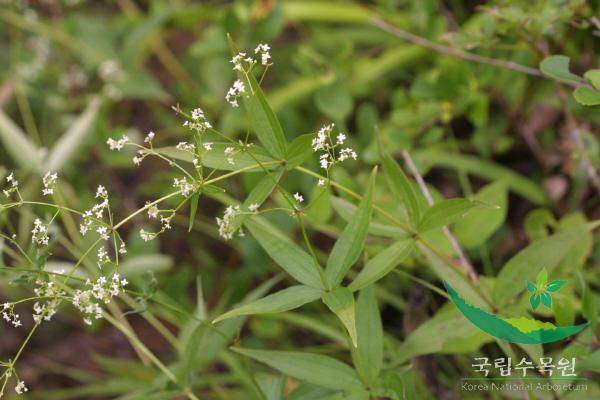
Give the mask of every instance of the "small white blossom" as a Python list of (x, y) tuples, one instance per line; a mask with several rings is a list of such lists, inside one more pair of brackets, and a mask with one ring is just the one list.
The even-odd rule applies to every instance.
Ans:
[(305, 200), (304, 199), (302, 195), (297, 192), (293, 194), (293, 196), (295, 200), (301, 203)]
[(150, 143), (151, 145), (153, 138), (154, 140), (155, 135), (156, 134), (152, 131), (150, 131), (147, 135), (144, 140), (145, 143)]
[(323, 179), (319, 179), (317, 185), (319, 186), (323, 186), (325, 184), (325, 180)]
[(248, 206), (248, 210), (251, 212), (257, 212), (258, 208), (259, 208), (259, 204), (255, 203), (253, 203)]
[(183, 126), (196, 131), (199, 133), (202, 133), (211, 128), (212, 126), (206, 117), (203, 110), (199, 108), (197, 108), (191, 111), (191, 120), (186, 120), (183, 124)]
[(216, 219), (219, 230), (219, 235), (226, 240), (232, 239), (237, 229), (234, 223), (237, 216), (241, 214), (241, 209), (239, 205), (229, 206), (226, 209), (222, 218), (217, 217)]
[(243, 71), (247, 71), (244, 67), (243, 63), (245, 62), (248, 66), (249, 68), (254, 64), (257, 62), (253, 58), (249, 57), (244, 52), (240, 52), (232, 58), (230, 62), (234, 65), (233, 70), (242, 72)]
[(38, 217), (34, 221), (34, 226), (31, 232), (32, 234), (32, 241), (39, 245), (43, 245), (45, 246), (49, 244), (48, 226), (42, 222)]
[(195, 147), (195, 145), (187, 142), (179, 142), (176, 146), (177, 149), (187, 151), (194, 151)]
[(16, 393), (20, 395), (28, 391), (28, 389), (25, 385), (25, 382), (23, 381), (18, 381), (17, 384), (14, 389)]
[(203, 146), (206, 151), (210, 151), (214, 148), (212, 148), (213, 143), (211, 142), (205, 142), (203, 145)]
[(261, 64), (264, 65), (268, 65), (271, 58), (270, 53), (270, 46), (267, 44), (259, 44), (255, 49), (256, 54), (261, 56)]
[(43, 184), (44, 188), (42, 190), (43, 195), (52, 195), (54, 192), (54, 188), (55, 188), (58, 176), (57, 173), (54, 173), (48, 172), (44, 175), (43, 180)]
[(98, 185), (96, 193), (95, 198), (101, 198), (105, 199), (108, 197), (108, 193), (105, 187), (101, 185)]
[(228, 103), (233, 107), (238, 107), (239, 105), (237, 99), (241, 96), (246, 92), (244, 83), (239, 79), (234, 82), (232, 86), (228, 91), (225, 98)]
[(194, 189), (194, 186), (188, 182), (186, 177), (184, 177), (180, 179), (178, 178), (174, 178), (173, 188), (174, 187), (175, 187), (179, 189), (182, 195), (187, 197)]
[(125, 135), (124, 134), (122, 138), (117, 140), (110, 138), (106, 141), (108, 145), (110, 150), (114, 150), (119, 151), (125, 146), (125, 144), (129, 143), (130, 141), (129, 137)]
[(19, 315), (14, 312), (14, 304), (10, 303), (4, 303), (3, 305), (2, 316), (5, 321), (12, 324), (15, 328), (22, 326), (22, 324)]

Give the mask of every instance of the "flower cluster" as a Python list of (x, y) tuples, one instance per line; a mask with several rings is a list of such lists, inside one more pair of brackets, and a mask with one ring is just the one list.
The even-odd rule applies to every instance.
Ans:
[(73, 294), (72, 304), (80, 311), (84, 314), (84, 322), (90, 326), (92, 323), (92, 319), (102, 319), (102, 310), (101, 303), (108, 304), (112, 298), (117, 296), (124, 290), (124, 286), (128, 284), (127, 279), (121, 279), (119, 274), (115, 273), (109, 280), (104, 276), (100, 276), (93, 285), (89, 279), (86, 283), (87, 286), (91, 286), (91, 288), (83, 291), (79, 289)]
[(28, 391), (28, 389), (25, 385), (25, 382), (20, 380), (21, 381), (18, 381), (16, 386), (15, 387), (15, 392), (20, 395)]
[(109, 209), (109, 202), (108, 193), (104, 186), (98, 185), (95, 198), (100, 199), (99, 203), (95, 204), (91, 209), (87, 210), (83, 213), (83, 220), (80, 226), (80, 232), (84, 237), (88, 231), (95, 228), (96, 232), (105, 240), (109, 240), (109, 230), (106, 224), (102, 222), (104, 216), (104, 212)]
[[(356, 152), (352, 149), (348, 147), (343, 148), (336, 152), (337, 148), (344, 144), (347, 138), (345, 134), (339, 133), (333, 140), (332, 135), (335, 124), (331, 124), (323, 127), (317, 132), (316, 136), (312, 141), (312, 147), (315, 152), (321, 151), (325, 152), (320, 155), (320, 165), (322, 168), (327, 170), (338, 162), (342, 162), (349, 158), (356, 160), (358, 157)], [(325, 183), (320, 181), (319, 181), (319, 186)]]
[(56, 309), (60, 301), (60, 297), (66, 296), (65, 292), (56, 287), (55, 282), (45, 282), (37, 279), (36, 284), (39, 286), (34, 289), (34, 293), (39, 297), (48, 298), (47, 302), (36, 302), (33, 307), (34, 311), (33, 318), (36, 323), (39, 323), (42, 319), (48, 321), (53, 317), (56, 312)]
[(271, 59), (270, 50), (270, 46), (267, 44), (259, 44), (255, 49), (255, 54), (260, 55), (261, 59), (261, 64), (265, 66), (270, 65), (269, 60)]
[[(226, 209), (222, 218), (217, 217), (216, 219), (219, 230), (219, 235), (226, 240), (231, 240), (238, 229), (239, 229), (239, 236), (243, 236), (245, 234), (243, 232), (235, 222), (236, 217), (242, 214), (241, 208), (238, 204), (234, 206), (228, 206)], [(253, 204), (253, 210), (250, 211), (255, 211), (258, 207), (254, 208)]]
[[(161, 234), (167, 230), (171, 229), (171, 221), (175, 214), (174, 210), (160, 210), (156, 204), (146, 203), (147, 211), (149, 218), (154, 219), (158, 219), (160, 216), (161, 229), (157, 232), (150, 232), (143, 229), (140, 230), (140, 237), (145, 241), (149, 241), (154, 239)], [(160, 214), (167, 213), (169, 214), (166, 216)]]
[(4, 320), (10, 323), (15, 327), (19, 327), (23, 325), (22, 324), (20, 320), (19, 314), (15, 313), (14, 310), (14, 304), (10, 303), (5, 303), (1, 306), (3, 307), (2, 312), (2, 316)]
[(213, 127), (207, 119), (204, 112), (201, 108), (196, 108), (191, 111), (191, 119), (184, 122), (183, 126), (195, 131), (200, 134)]
[(110, 150), (116, 151), (120, 151), (126, 144), (130, 142), (129, 136), (123, 135), (122, 138), (117, 140), (110, 138), (107, 141), (108, 147), (109, 145)]
[(49, 242), (48, 225), (43, 223), (38, 217), (34, 221), (34, 226), (31, 232), (32, 234), (32, 241), (40, 245), (47, 246)]
[(43, 183), (44, 189), (43, 187), (42, 192), (44, 196), (51, 195), (55, 192), (54, 191), (56, 184), (58, 176), (57, 173), (54, 173), (48, 172), (44, 175), (43, 179)]
[(233, 107), (238, 107), (239, 105), (237, 100), (246, 92), (244, 83), (238, 79), (233, 84), (229, 89), (227, 93), (225, 98), (228, 103)]
[(13, 173), (12, 172), (6, 177), (6, 181), (9, 186), (8, 188), (3, 190), (3, 194), (7, 197), (8, 197), (14, 192), (18, 192), (18, 186), (19, 182), (15, 178)]

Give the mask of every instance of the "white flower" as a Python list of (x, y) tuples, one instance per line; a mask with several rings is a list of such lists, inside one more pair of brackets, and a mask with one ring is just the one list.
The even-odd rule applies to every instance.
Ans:
[(43, 195), (51, 195), (54, 193), (54, 189), (56, 185), (58, 175), (55, 173), (48, 172), (44, 175), (43, 179), (43, 183), (44, 187), (42, 190)]
[(174, 178), (174, 179), (173, 187), (179, 188), (180, 191), (183, 196), (187, 196), (194, 190), (194, 186), (188, 182), (186, 177), (180, 178), (182, 179)]
[(191, 110), (191, 120), (186, 120), (183, 124), (183, 126), (188, 128), (191, 130), (195, 130), (200, 134), (213, 127), (208, 120), (207, 120), (203, 110), (199, 108)]
[(255, 49), (255, 54), (260, 54), (261, 58), (261, 64), (264, 65), (268, 65), (271, 57), (270, 54), (270, 46), (267, 44), (259, 44)]
[(339, 133), (336, 138), (338, 144), (343, 144), (346, 139), (346, 135), (342, 133)]
[(108, 193), (105, 187), (101, 185), (98, 185), (96, 193), (95, 198), (101, 198), (105, 199), (108, 197)]
[(245, 93), (245, 84), (239, 79), (234, 82), (232, 86), (228, 91), (225, 98), (228, 103), (233, 107), (238, 107), (239, 105), (237, 101), (238, 97), (239, 97)]
[(179, 142), (176, 146), (177, 149), (182, 150), (188, 151), (192, 151), (195, 149), (195, 145), (187, 142)]
[(40, 245), (48, 245), (49, 241), (48, 226), (43, 223), (38, 217), (34, 221), (34, 227), (31, 232), (32, 234), (32, 241)]
[(206, 151), (210, 151), (214, 148), (212, 148), (213, 143), (211, 142), (205, 142), (203, 145), (203, 146)]
[(17, 384), (14, 389), (15, 389), (15, 392), (20, 395), (28, 391), (28, 389), (25, 385), (25, 382), (23, 381), (18, 381)]
[(143, 159), (137, 156), (134, 156), (132, 160), (133, 160), (134, 165), (139, 166), (141, 164), (142, 160)]
[(108, 139), (107, 142), (108, 145), (110, 150), (114, 150), (119, 151), (123, 148), (126, 143), (129, 143), (130, 140), (128, 136), (124, 135), (121, 139), (115, 140), (111, 138)]
[(155, 136), (155, 133), (152, 131), (150, 131), (147, 135), (144, 140), (145, 143), (151, 143)]
[(257, 61), (250, 57), (246, 57), (246, 53), (242, 52), (240, 52), (232, 58), (230, 62), (234, 64), (233, 69), (233, 70), (243, 72), (241, 71), (246, 71), (243, 65), (243, 62), (247, 63), (250, 68)]
[(258, 208), (259, 208), (259, 204), (255, 203), (253, 203), (248, 206), (248, 210), (252, 212), (257, 212)]
[(302, 195), (297, 192), (293, 194), (293, 196), (295, 200), (301, 203), (305, 200), (304, 199)]
[(323, 179), (319, 179), (317, 185), (319, 186), (323, 186), (325, 184), (325, 180)]
[(237, 231), (234, 221), (237, 216), (241, 214), (241, 210), (239, 204), (234, 206), (228, 206), (226, 209), (222, 218), (217, 217), (216, 219), (219, 230), (219, 235), (226, 240), (232, 239), (234, 234)]

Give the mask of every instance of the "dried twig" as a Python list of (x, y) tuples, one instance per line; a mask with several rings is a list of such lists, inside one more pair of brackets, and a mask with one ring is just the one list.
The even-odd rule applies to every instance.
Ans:
[[(462, 264), (465, 268), (470, 278), (474, 282), (478, 282), (479, 278), (477, 273), (469, 261), (467, 257), (454, 236), (447, 226), (443, 226), (443, 231), (450, 243), (453, 249), (459, 258)], [(404, 159), (416, 181), (429, 206), (434, 206), (434, 201), (424, 181), (408, 151), (404, 150), (402, 153)]]

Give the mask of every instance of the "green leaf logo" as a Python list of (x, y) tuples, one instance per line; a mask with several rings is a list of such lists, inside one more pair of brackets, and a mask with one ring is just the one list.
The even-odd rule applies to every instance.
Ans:
[(534, 312), (540, 304), (541, 304), (548, 308), (552, 308), (552, 294), (558, 291), (567, 282), (564, 280), (555, 280), (548, 283), (548, 274), (546, 269), (544, 268), (537, 275), (535, 284), (528, 280), (526, 286), (529, 293), (531, 293), (530, 300), (530, 304)]

